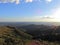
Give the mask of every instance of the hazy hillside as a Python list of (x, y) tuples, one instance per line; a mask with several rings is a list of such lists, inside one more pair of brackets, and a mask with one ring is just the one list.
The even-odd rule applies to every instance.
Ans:
[(19, 29), (20, 28), (24, 29), (25, 32), (32, 35), (33, 37), (33, 39), (40, 39), (52, 41), (56, 41), (54, 40), (60, 41), (60, 26), (56, 26), (54, 25), (50, 26), (44, 25), (37, 25), (31, 24), (33, 25), (28, 25), (20, 27), (16, 27)]

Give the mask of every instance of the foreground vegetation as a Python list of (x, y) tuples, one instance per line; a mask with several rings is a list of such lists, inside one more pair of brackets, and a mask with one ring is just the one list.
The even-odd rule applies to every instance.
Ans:
[[(32, 34), (29, 34), (26, 31), (23, 31), (23, 29), (20, 28), (20, 29), (18, 29), (14, 27), (10, 27), (10, 26), (2, 26), (0, 27), (0, 45), (60, 45), (60, 41), (57, 41), (58, 40), (50, 41), (53, 40), (52, 38), (47, 38), (47, 37), (51, 37), (54, 36), (55, 37), (55, 35), (51, 35), (51, 33), (49, 33), (50, 35), (47, 35), (47, 36), (46, 35), (41, 35), (41, 37), (38, 38), (38, 37), (35, 37), (35, 35)], [(36, 36), (38, 36), (37, 34)], [(56, 37), (55, 39), (57, 39)], [(48, 39), (50, 39), (49, 41)], [(43, 33), (44, 34), (44, 33)], [(58, 36), (58, 35), (57, 35)]]

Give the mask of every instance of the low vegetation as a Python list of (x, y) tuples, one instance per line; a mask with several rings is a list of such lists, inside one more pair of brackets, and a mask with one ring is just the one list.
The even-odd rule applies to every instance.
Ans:
[[(0, 29), (0, 45), (60, 45), (59, 41), (60, 43), (60, 33), (59, 30), (60, 32), (60, 27), (59, 26), (55, 28), (54, 26), (54, 28), (46, 26), (40, 25), (41, 26), (37, 25), (31, 25), (27, 26), (21, 27), (20, 28), (9, 26), (1, 26)], [(27, 31), (27, 29), (28, 29), (28, 30)]]

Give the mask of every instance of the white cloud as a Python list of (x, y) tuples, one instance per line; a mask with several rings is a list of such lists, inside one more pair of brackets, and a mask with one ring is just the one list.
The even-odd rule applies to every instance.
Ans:
[(20, 2), (20, 0), (16, 0), (16, 4), (19, 4)]
[(0, 3), (14, 3), (19, 4), (20, 2), (20, 0), (0, 0)]
[(8, 2), (13, 3), (16, 1), (14, 0), (8, 0)]
[(33, 2), (33, 0), (25, 0), (25, 2)]
[(44, 0), (48, 3), (52, 2), (52, 0)]
[[(0, 0), (0, 3), (14, 3), (19, 4), (20, 2), (20, 0)], [(42, 0), (24, 0), (26, 3), (33, 2), (33, 1), (36, 2), (34, 1), (38, 2), (36, 1), (43, 2), (43, 0)], [(52, 2), (52, 0), (45, 0), (47, 3)], [(21, 0), (21, 1), (22, 1), (22, 0)]]

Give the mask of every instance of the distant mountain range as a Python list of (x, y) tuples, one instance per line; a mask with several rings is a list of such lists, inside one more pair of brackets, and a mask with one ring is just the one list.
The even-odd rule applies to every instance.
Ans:
[(54, 25), (55, 25), (59, 26), (60, 24), (60, 22), (0, 22), (0, 26), (9, 26), (7, 25), (12, 26), (21, 26), (33, 24), (38, 25), (51, 25), (49, 26)]

